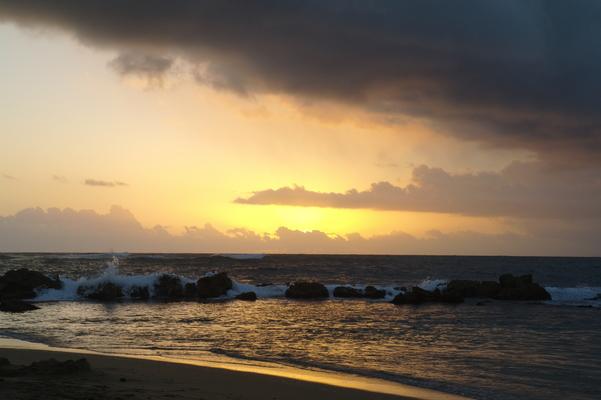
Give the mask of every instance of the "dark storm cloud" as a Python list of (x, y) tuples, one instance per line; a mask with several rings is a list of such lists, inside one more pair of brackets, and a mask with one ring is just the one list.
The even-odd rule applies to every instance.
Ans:
[(299, 186), (264, 190), (255, 192), (249, 197), (236, 199), (235, 203), (257, 205), (283, 205), (309, 207), (320, 207), (449, 213), (473, 216), (527, 218), (566, 219), (592, 219), (591, 224), (597, 224), (601, 216), (601, 181), (596, 168), (558, 171), (552, 171), (540, 163), (514, 163), (498, 173), (451, 174), (439, 168), (421, 166), (414, 169), (411, 184), (402, 187), (386, 182), (373, 183), (369, 189), (360, 191), (355, 189), (342, 193), (315, 192)]
[(526, 148), (537, 152), (544, 158), (572, 162), (597, 162), (601, 147), (601, 73), (601, 2), (589, 1), (498, 0), (340, 1), (148, 1), (96, 0), (84, 1), (0, 0), (0, 18), (31, 25), (57, 26), (73, 32), (85, 43), (98, 46), (175, 54), (193, 63), (208, 65), (209, 74), (200, 74), (198, 81), (243, 93), (285, 93), (306, 101), (323, 100), (350, 103), (387, 117), (405, 115), (425, 118), (443, 131), (468, 139), (482, 141), (493, 145)]
[(89, 186), (104, 187), (113, 187), (124, 186), (128, 186), (128, 184), (123, 182), (117, 181), (107, 181), (95, 179), (85, 179), (84, 184)]
[(173, 63), (172, 59), (165, 57), (135, 52), (123, 52), (108, 64), (121, 75), (137, 75), (151, 80), (160, 81), (171, 67)]

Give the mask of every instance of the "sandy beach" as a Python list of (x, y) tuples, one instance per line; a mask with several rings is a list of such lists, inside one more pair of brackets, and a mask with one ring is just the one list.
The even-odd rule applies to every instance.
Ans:
[[(306, 381), (309, 376), (300, 379), (239, 371), (173, 362), (67, 351), (44, 350), (21, 348), (0, 348), (0, 358), (6, 358), (14, 365), (28, 365), (33, 362), (53, 358), (60, 361), (87, 358), (92, 371), (68, 374), (46, 375), (29, 374), (24, 376), (0, 377), (0, 398), (9, 400), (44, 399), (104, 400), (133, 399), (204, 399), (208, 400), (231, 399), (344, 399), (414, 399), (455, 400), (461, 397), (400, 385), (378, 388), (377, 383), (373, 386), (366, 382), (367, 390), (339, 386), (342, 382), (334, 377), (331, 384)], [(372, 389), (397, 393), (377, 393)], [(358, 386), (351, 379), (349, 386)]]

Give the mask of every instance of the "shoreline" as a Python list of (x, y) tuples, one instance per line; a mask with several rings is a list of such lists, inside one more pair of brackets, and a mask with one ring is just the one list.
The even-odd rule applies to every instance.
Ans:
[[(60, 360), (82, 358), (88, 358), (94, 373), (86, 377), (88, 385), (83, 385), (81, 399), (88, 399), (87, 387), (104, 386), (109, 392), (129, 390), (133, 395), (143, 393), (140, 397), (131, 398), (160, 399), (166, 391), (177, 392), (181, 395), (171, 393), (163, 397), (169, 398), (238, 399), (297, 399), (310, 398), (383, 399), (462, 400), (464, 397), (383, 380), (340, 373), (315, 371), (266, 363), (262, 365), (240, 362), (227, 362), (225, 356), (222, 362), (152, 356), (136, 356), (124, 354), (107, 354), (78, 349), (56, 348), (42, 344), (0, 337), (0, 357), (8, 358), (13, 364), (26, 364), (44, 359), (53, 358)], [(17, 384), (24, 391), (32, 391), (32, 385)], [(127, 380), (121, 383), (123, 377)]]

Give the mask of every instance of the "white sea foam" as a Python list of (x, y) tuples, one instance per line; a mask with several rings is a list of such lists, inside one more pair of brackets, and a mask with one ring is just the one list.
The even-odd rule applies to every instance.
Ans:
[(427, 278), (417, 285), (420, 288), (425, 290), (432, 291), (436, 289), (445, 289), (448, 282), (446, 279), (433, 279)]
[(544, 287), (552, 297), (551, 303), (567, 305), (590, 305), (598, 307), (601, 307), (601, 287), (576, 287), (572, 288), (550, 287)]
[[(143, 275), (127, 275), (119, 273), (119, 263), (117, 258), (113, 256), (113, 261), (106, 263), (106, 268), (98, 275), (90, 277), (82, 277), (76, 280), (65, 277), (59, 277), (63, 283), (62, 289), (48, 289), (40, 291), (34, 300), (39, 302), (50, 301), (73, 301), (82, 300), (81, 296), (77, 293), (80, 286), (91, 287), (110, 282), (121, 287), (126, 297), (133, 287), (147, 287), (151, 297), (154, 293), (154, 286), (160, 276), (165, 273), (159, 272)], [(546, 287), (552, 298), (550, 304), (575, 305), (589, 305), (601, 307), (601, 300), (595, 298), (601, 294), (601, 287), (576, 287), (572, 288)], [(233, 280), (233, 286), (223, 298), (232, 298), (244, 292), (255, 292), (258, 298), (273, 298), (284, 297), (288, 285), (282, 284), (254, 285)], [(437, 289), (444, 289), (448, 281), (444, 279), (434, 279), (428, 278), (416, 285), (421, 288), (430, 291)], [(401, 290), (398, 285), (375, 285), (379, 289), (383, 289), (386, 293), (385, 297), (378, 301), (391, 301)], [(356, 284), (326, 284), (330, 297), (333, 297), (333, 291), (338, 286), (347, 286), (362, 290), (368, 285), (355, 283)], [(178, 276), (183, 284), (196, 282), (197, 278)], [(202, 276), (212, 276), (216, 272), (207, 272)]]

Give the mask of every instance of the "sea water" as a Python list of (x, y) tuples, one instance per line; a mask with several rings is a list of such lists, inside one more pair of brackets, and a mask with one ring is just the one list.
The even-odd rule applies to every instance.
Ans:
[[(0, 335), (54, 345), (112, 353), (205, 360), (223, 356), (248, 362), (268, 362), (309, 369), (343, 372), (372, 377), (484, 399), (601, 399), (601, 300), (594, 300), (601, 292), (601, 258), (394, 256), (247, 255), (139, 254), (4, 254), (0, 256), (0, 275), (10, 269), (25, 267), (62, 277), (64, 288), (40, 292), (36, 300), (40, 310), (21, 314), (0, 313)], [(416, 285), (428, 290), (444, 286), (449, 279), (495, 280), (503, 273), (530, 274), (550, 292), (552, 300), (544, 302), (487, 302), (483, 305), (474, 299), (459, 305), (429, 304), (417, 306), (395, 306), (388, 302), (401, 288)], [(215, 271), (226, 271), (234, 280), (234, 288), (223, 298), (207, 302), (122, 301), (110, 304), (86, 301), (77, 296), (77, 286), (110, 281), (124, 287), (145, 285), (151, 287), (161, 273), (171, 273), (191, 282)], [(387, 290), (387, 297), (381, 300), (337, 299), (318, 301), (294, 301), (283, 297), (288, 283), (306, 279), (321, 281), (331, 291), (340, 284), (362, 287), (370, 284)], [(254, 290), (260, 299), (256, 302), (231, 301), (237, 293)]]

